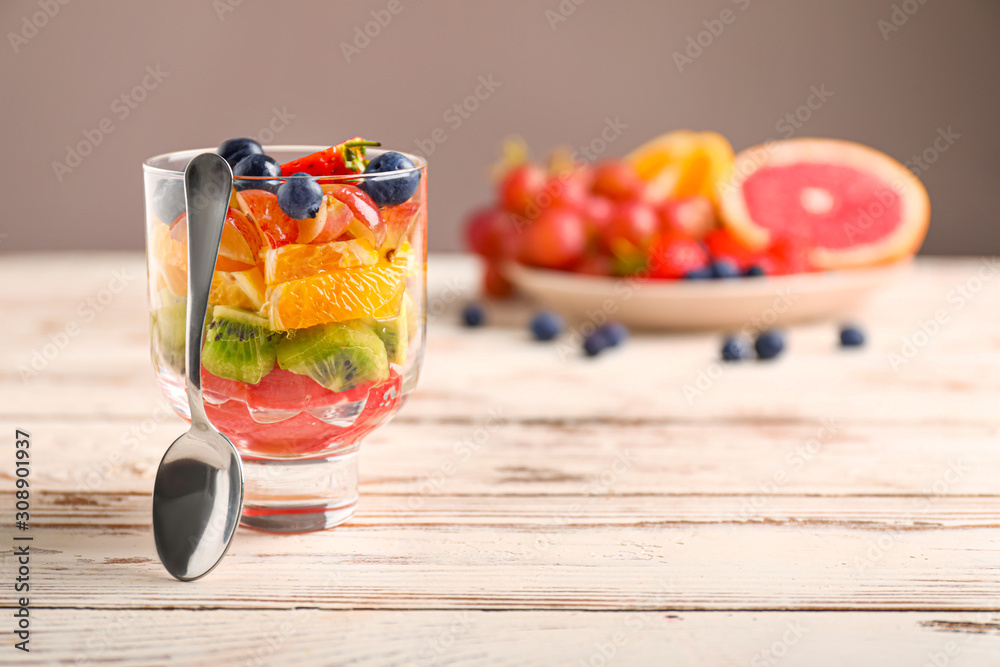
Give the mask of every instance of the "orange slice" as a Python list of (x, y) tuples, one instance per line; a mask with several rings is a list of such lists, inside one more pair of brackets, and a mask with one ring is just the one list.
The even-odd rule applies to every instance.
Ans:
[(264, 260), (266, 284), (270, 285), (313, 276), (341, 269), (375, 265), (379, 259), (378, 253), (366, 239), (356, 239), (349, 241), (338, 241), (320, 244), (290, 244), (265, 251)]
[(385, 258), (373, 265), (338, 269), (308, 277), (282, 283), (269, 290), (265, 310), (275, 330), (298, 329), (325, 323), (366, 317), (391, 318), (398, 312), (405, 288), (405, 281), (414, 254), (407, 244), (389, 260)]
[(654, 192), (664, 198), (684, 198), (701, 194), (716, 203), (718, 184), (729, 174), (734, 158), (733, 149), (726, 138), (716, 132), (693, 132), (686, 129), (663, 134), (647, 142), (625, 157), (625, 161), (632, 164), (641, 178), (651, 183)]

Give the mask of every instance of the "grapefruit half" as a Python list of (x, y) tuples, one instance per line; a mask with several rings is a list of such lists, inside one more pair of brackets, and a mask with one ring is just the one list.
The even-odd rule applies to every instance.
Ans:
[(875, 149), (852, 142), (829, 139), (801, 138), (767, 143), (744, 150), (736, 156), (729, 176), (720, 182), (718, 196), (722, 221), (738, 239), (753, 249), (763, 250), (779, 238), (802, 240), (809, 249), (811, 264), (820, 269), (852, 268), (889, 263), (915, 253), (924, 239), (930, 216), (929, 198), (921, 182), (902, 164)]

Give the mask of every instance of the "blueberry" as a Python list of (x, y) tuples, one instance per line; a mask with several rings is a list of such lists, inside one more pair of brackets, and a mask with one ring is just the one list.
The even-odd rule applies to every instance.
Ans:
[(705, 280), (713, 277), (713, 272), (711, 266), (707, 266), (702, 268), (692, 270), (685, 274), (684, 278), (688, 280)]
[(255, 180), (239, 180), (245, 177), (281, 177), (281, 167), (279, 163), (269, 156), (261, 154), (250, 154), (239, 161), (233, 169), (236, 190), (259, 189), (276, 193), (281, 181), (272, 179), (259, 181)]
[(609, 342), (606, 336), (599, 330), (585, 337), (583, 345), (583, 349), (586, 356), (591, 357), (596, 356), (609, 346)]
[(532, 320), (530, 326), (531, 331), (535, 339), (541, 341), (547, 341), (552, 340), (558, 336), (564, 329), (564, 320), (558, 315), (549, 311), (544, 311), (537, 314)]
[(234, 168), (239, 161), (245, 157), (252, 154), (262, 154), (265, 152), (259, 142), (249, 138), (236, 138), (226, 140), (217, 148), (216, 152), (228, 162), (231, 168)]
[(758, 265), (753, 265), (748, 268), (744, 275), (748, 277), (759, 277), (767, 275), (765, 269)]
[(291, 218), (298, 220), (302, 220), (315, 217), (322, 203), (323, 191), (321, 187), (310, 175), (303, 173), (296, 173), (277, 189), (277, 198), (279, 206), (283, 212)]
[(841, 328), (840, 335), (840, 342), (842, 347), (859, 347), (864, 345), (865, 341), (865, 334), (862, 328), (856, 325), (845, 325)]
[(782, 353), (785, 344), (783, 335), (779, 331), (771, 330), (760, 334), (755, 343), (755, 350), (759, 359), (765, 360), (772, 359), (778, 356)]
[[(419, 169), (407, 173), (377, 178), (367, 178), (363, 180), (362, 186), (379, 207), (398, 205), (409, 199), (415, 192), (419, 183), (421, 175)], [(366, 174), (390, 173), (414, 168), (414, 163), (406, 156), (397, 152), (386, 152), (372, 159), (365, 170)]]
[(712, 262), (711, 267), (712, 277), (718, 279), (724, 279), (733, 278), (741, 276), (741, 271), (733, 261), (725, 259), (720, 259)]
[(629, 337), (629, 331), (624, 325), (618, 322), (610, 322), (599, 328), (609, 347), (615, 347), (623, 343)]
[(482, 326), (485, 322), (485, 311), (481, 305), (473, 303), (468, 305), (463, 309), (462, 316), (464, 324), (468, 327), (477, 327)]
[(157, 183), (152, 199), (153, 214), (163, 223), (170, 224), (186, 209), (184, 183), (182, 179), (174, 178), (164, 178)]
[(730, 336), (725, 339), (721, 352), (722, 360), (729, 362), (739, 361), (749, 357), (751, 352), (747, 343), (742, 337), (736, 336)]

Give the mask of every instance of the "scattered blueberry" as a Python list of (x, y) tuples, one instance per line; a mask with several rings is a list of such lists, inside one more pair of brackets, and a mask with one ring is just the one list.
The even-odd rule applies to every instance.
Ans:
[(541, 341), (547, 341), (552, 340), (558, 336), (563, 331), (564, 325), (563, 319), (558, 315), (549, 311), (544, 311), (537, 314), (532, 320), (530, 326), (531, 331), (535, 339)]
[(463, 311), (462, 316), (464, 324), (469, 327), (478, 327), (484, 324), (485, 320), (485, 311), (481, 305), (473, 303), (466, 306)]
[[(362, 186), (379, 207), (398, 205), (410, 198), (416, 190), (421, 176), (419, 169), (404, 174), (390, 175), (379, 178), (367, 178), (363, 180)], [(365, 170), (365, 174), (378, 173), (390, 174), (397, 171), (413, 169), (415, 165), (409, 158), (400, 153), (391, 151), (379, 155), (372, 159)]]
[(780, 355), (785, 347), (784, 338), (780, 331), (772, 330), (761, 333), (758, 337), (755, 343), (755, 350), (759, 359), (765, 360), (772, 359)]
[(840, 335), (841, 347), (859, 347), (864, 345), (865, 341), (865, 333), (858, 325), (845, 325), (841, 328)]
[(159, 181), (156, 186), (152, 199), (153, 214), (161, 221), (169, 225), (173, 222), (180, 213), (186, 209), (184, 183), (182, 179), (172, 178), (166, 178)]
[(233, 169), (235, 186), (237, 190), (260, 189), (275, 193), (280, 185), (280, 181), (275, 179), (263, 180), (239, 180), (245, 177), (281, 177), (281, 167), (279, 163), (269, 156), (261, 154), (250, 154), (239, 161)]
[(609, 322), (599, 328), (609, 347), (615, 347), (623, 343), (629, 336), (629, 331), (624, 325), (618, 322)]
[(282, 211), (291, 218), (298, 220), (302, 220), (315, 217), (322, 203), (323, 191), (321, 187), (310, 175), (303, 173), (296, 173), (277, 189), (277, 200)]
[(747, 343), (742, 337), (736, 336), (730, 336), (725, 339), (721, 352), (723, 360), (729, 362), (739, 361), (748, 358), (751, 352)]
[(234, 168), (239, 161), (245, 157), (252, 154), (262, 154), (265, 152), (259, 142), (249, 138), (236, 138), (226, 140), (217, 148), (216, 152), (228, 162), (231, 168)]
[(688, 280), (702, 280), (711, 279), (714, 274), (711, 266), (707, 266), (702, 268), (692, 270), (685, 274), (684, 278)]
[(754, 265), (749, 267), (745, 273), (745, 276), (750, 277), (758, 277), (765, 276), (766, 272), (763, 267), (758, 265)]
[(741, 272), (739, 268), (733, 261), (726, 259), (719, 259), (712, 262), (711, 267), (712, 277), (718, 279), (724, 279), (733, 278), (741, 276)]
[(586, 356), (591, 357), (596, 356), (609, 346), (609, 342), (607, 338), (601, 330), (597, 330), (584, 338), (583, 349)]

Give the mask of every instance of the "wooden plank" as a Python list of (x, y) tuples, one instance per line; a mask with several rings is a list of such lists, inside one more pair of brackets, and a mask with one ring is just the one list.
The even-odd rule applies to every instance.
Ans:
[[(553, 494), (585, 495), (596, 491), (610, 495), (715, 494), (741, 496), (754, 504), (779, 495), (903, 495), (919, 500), (946, 495), (991, 495), (997, 493), (1000, 462), (997, 427), (879, 427), (837, 424), (762, 424), (752, 427), (736, 423), (647, 426), (629, 424), (507, 423), (488, 412), (471, 416), (470, 424), (392, 423), (373, 433), (361, 448), (361, 492), (406, 496), (465, 495), (503, 496)], [(145, 420), (37, 424), (0, 420), (0, 432), (26, 427), (33, 435), (35, 462), (33, 478), (41, 488), (56, 491), (150, 493), (156, 466), (166, 446), (187, 427), (164, 407)], [(11, 480), (12, 471), (0, 469), (0, 480)]]
[(31, 653), (18, 657), (18, 664), (137, 665), (331, 665), (571, 665), (576, 666), (669, 664), (674, 667), (794, 665), (833, 667), (876, 664), (886, 667), (932, 664), (977, 665), (993, 664), (1000, 647), (998, 616), (972, 613), (630, 612), (554, 612), (410, 611), (402, 612), (334, 611), (307, 609), (277, 611), (219, 610), (108, 610), (92, 611), (35, 609)]
[[(1000, 336), (991, 325), (1000, 302), (1000, 281), (985, 281), (967, 300), (955, 290), (966, 289), (982, 264), (977, 261), (924, 262), (911, 281), (884, 290), (861, 315), (871, 329), (871, 346), (855, 354), (835, 351), (835, 328), (829, 325), (797, 326), (789, 336), (789, 355), (775, 363), (723, 366), (717, 362), (718, 335), (636, 336), (625, 348), (595, 360), (583, 360), (572, 346), (529, 344), (524, 328), (529, 308), (523, 304), (497, 308), (495, 320), (512, 325), (469, 332), (455, 326), (457, 309), (469, 299), (475, 284), (475, 268), (466, 261), (434, 257), (431, 262), (431, 318), (427, 354), (420, 385), (401, 418), (451, 419), (492, 406), (513, 418), (581, 418), (663, 420), (773, 419), (814, 420), (829, 418), (877, 423), (999, 424), (1000, 416), (993, 407), (1000, 383)], [(8, 295), (0, 303), (20, 315), (5, 325), (0, 353), (0, 402), (6, 415), (55, 419), (114, 415), (145, 416), (155, 409), (158, 396), (148, 358), (144, 285), (136, 278), (89, 322), (74, 314), (87, 297), (102, 293), (114, 266), (131, 267), (129, 275), (139, 275), (141, 264), (132, 256), (107, 259), (70, 260), (31, 289), (55, 293), (57, 283), (66, 295), (54, 298)], [(70, 322), (80, 324), (80, 330), (35, 377), (21, 378), (17, 368), (29, 367), (36, 352), (53, 351), (51, 339)], [(0, 277), (24, 271), (25, 260), (7, 257), (0, 261)], [(942, 309), (948, 320), (930, 337), (921, 331)], [(911, 357), (903, 347), (916, 340)]]
[(156, 559), (149, 522), (149, 495), (39, 495), (33, 520), (32, 590), (39, 606), (105, 608), (125, 606), (255, 608), (295, 607), (404, 609), (725, 610), (993, 610), (1000, 606), (1000, 584), (993, 575), (1000, 546), (996, 524), (1000, 498), (940, 498), (920, 512), (909, 498), (776, 498), (745, 520), (739, 516), (737, 498), (672, 498), (587, 496), (524, 498), (439, 498), (410, 508), (397, 497), (365, 496), (357, 520), (333, 530), (301, 536), (268, 535), (240, 529), (223, 565), (194, 587), (171, 580)]

